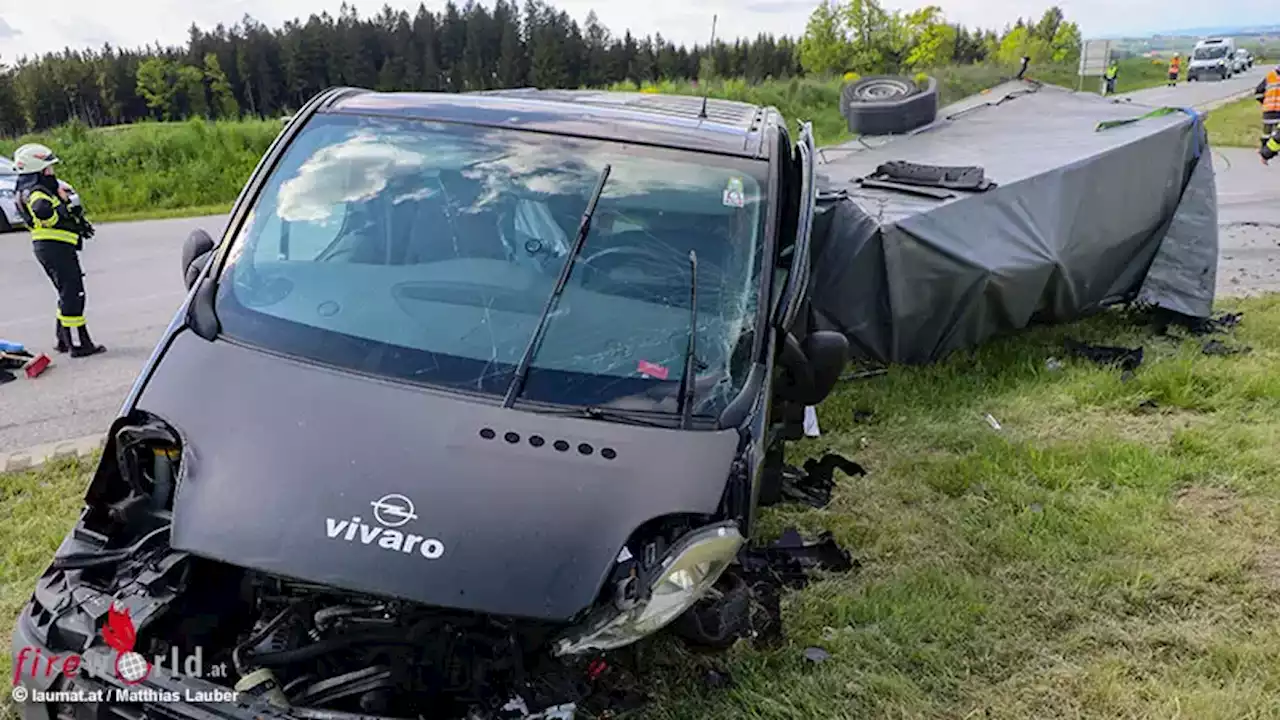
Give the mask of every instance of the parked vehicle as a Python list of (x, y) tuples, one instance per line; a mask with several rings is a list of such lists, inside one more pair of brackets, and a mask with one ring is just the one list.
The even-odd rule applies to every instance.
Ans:
[(1231, 38), (1208, 38), (1198, 42), (1193, 51), (1187, 72), (1188, 80), (1200, 80), (1206, 77), (1216, 77), (1221, 80), (1229, 79), (1235, 72), (1235, 41)]
[[(190, 293), (127, 397), (87, 493), (83, 510), (19, 618), (12, 643), (16, 681), (30, 689), (130, 689), (166, 693), (164, 703), (103, 701), (96, 713), (210, 719), (211, 707), (189, 699), (239, 689), (241, 704), (216, 706), (222, 718), (421, 717), (489, 718), (535, 669), (624, 646), (665, 628), (695, 605), (731, 619), (745, 612), (734, 559), (756, 529), (757, 508), (779, 494), (783, 440), (804, 408), (829, 394), (848, 358), (848, 340), (839, 332), (808, 331), (809, 238), (815, 203), (814, 144), (807, 125), (793, 138), (776, 110), (739, 103), (635, 94), (520, 91), (464, 95), (379, 93), (335, 88), (316, 97), (290, 120), (251, 176), (218, 240), (200, 231), (187, 238), (182, 269)], [(226, 662), (235, 671), (225, 679), (145, 663), (137, 653)], [(732, 642), (736, 630), (679, 624), (682, 637), (712, 647)], [(76, 673), (28, 671), (35, 657), (78, 657)], [(27, 702), (22, 717), (48, 719), (66, 707)]]
[(1245, 72), (1254, 66), (1254, 59), (1252, 53), (1248, 50), (1244, 48), (1240, 48), (1235, 51), (1236, 69), (1237, 73)]
[(24, 227), (24, 222), (17, 205), (16, 192), (17, 175), (11, 162), (5, 158), (0, 158), (0, 233), (5, 233), (11, 230)]
[[(0, 233), (6, 233), (13, 230), (26, 228), (25, 220), (20, 211), (16, 189), (18, 176), (11, 161), (0, 157)], [(68, 191), (68, 201), (74, 207), (80, 207), (82, 201), (75, 188), (65, 181), (59, 179), (59, 185)]]

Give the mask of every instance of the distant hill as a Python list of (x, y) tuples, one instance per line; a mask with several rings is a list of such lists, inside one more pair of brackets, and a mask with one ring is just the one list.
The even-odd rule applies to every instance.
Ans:
[(1226, 26), (1191, 28), (1153, 33), (1151, 37), (1171, 37), (1180, 38), (1184, 37), (1227, 36), (1251, 36), (1280, 34), (1280, 25), (1259, 25), (1255, 26)]

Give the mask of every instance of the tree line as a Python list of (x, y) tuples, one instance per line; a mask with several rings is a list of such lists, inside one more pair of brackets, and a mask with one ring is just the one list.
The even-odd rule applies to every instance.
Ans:
[(815, 10), (801, 39), (762, 33), (753, 38), (684, 47), (657, 34), (640, 37), (626, 31), (616, 36), (591, 12), (582, 24), (542, 0), (495, 0), (490, 6), (471, 0), (461, 7), (451, 0), (440, 13), (419, 6), (414, 14), (387, 8), (367, 19), (345, 3), (336, 17), (324, 12), (271, 29), (247, 16), (229, 28), (221, 24), (208, 31), (192, 25), (185, 46), (123, 49), (108, 45), (96, 50), (69, 49), (0, 66), (0, 135), (13, 135), (76, 121), (92, 126), (126, 123), (147, 119), (270, 117), (289, 113), (327, 86), (346, 85), (377, 89), (457, 92), (515, 87), (600, 87), (616, 83), (740, 76), (750, 82), (836, 72), (892, 72), (1032, 55), (1034, 60), (1067, 61), (1080, 32), (1053, 7), (1038, 24), (1019, 21), (1001, 33), (973, 30), (947, 23), (939, 8), (931, 6), (911, 13), (885, 12), (875, 0), (825, 0)]

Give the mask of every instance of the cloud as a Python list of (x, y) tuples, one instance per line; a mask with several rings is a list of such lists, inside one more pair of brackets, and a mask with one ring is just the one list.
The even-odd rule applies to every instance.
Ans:
[(22, 34), (22, 32), (8, 24), (3, 17), (0, 17), (0, 39), (11, 38), (16, 37)]

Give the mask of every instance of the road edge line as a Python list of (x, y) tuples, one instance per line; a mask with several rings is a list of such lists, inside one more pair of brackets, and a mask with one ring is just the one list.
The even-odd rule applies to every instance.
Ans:
[(74, 457), (79, 458), (87, 457), (103, 449), (106, 439), (105, 434), (100, 433), (73, 439), (46, 443), (7, 453), (0, 453), (0, 473), (14, 473), (36, 469), (51, 461)]

